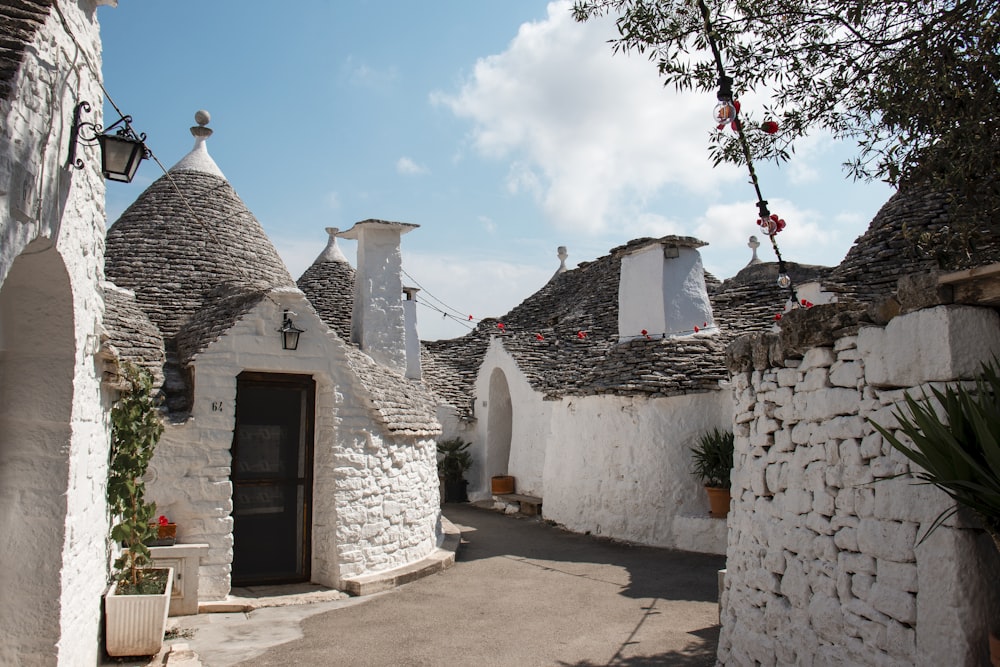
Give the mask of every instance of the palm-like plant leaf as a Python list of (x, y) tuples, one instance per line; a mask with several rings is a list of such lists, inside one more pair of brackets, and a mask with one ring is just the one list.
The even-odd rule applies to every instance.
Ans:
[[(913, 445), (907, 445), (894, 432), (872, 421), (872, 425), (888, 443), (921, 468), (912, 473), (918, 480), (938, 487), (959, 505), (969, 508), (983, 519), (985, 526), (1000, 548), (997, 529), (1000, 525), (1000, 375), (996, 359), (983, 365), (973, 388), (962, 385), (946, 387), (944, 391), (934, 387), (919, 400), (906, 393), (905, 408), (896, 409), (895, 416), (899, 424), (899, 430)], [(924, 533), (921, 542), (954, 513), (956, 508), (952, 507), (939, 514)]]

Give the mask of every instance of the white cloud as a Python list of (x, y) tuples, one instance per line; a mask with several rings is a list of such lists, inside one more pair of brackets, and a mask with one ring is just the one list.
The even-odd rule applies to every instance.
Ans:
[(396, 169), (398, 173), (406, 175), (415, 175), (424, 174), (428, 172), (427, 168), (417, 163), (410, 158), (405, 156), (398, 158), (396, 165)]
[(491, 217), (483, 215), (479, 215), (477, 219), (480, 224), (485, 231), (490, 234), (494, 234), (497, 230), (497, 226), (495, 222)]
[(511, 193), (529, 193), (541, 203), (549, 220), (559, 229), (598, 234), (634, 218), (630, 208), (673, 183), (690, 195), (706, 196), (715, 192), (721, 183), (741, 179), (743, 170), (729, 165), (713, 169), (706, 151), (714, 99), (703, 93), (686, 92), (681, 95), (663, 86), (654, 65), (643, 56), (613, 55), (607, 40), (616, 34), (612, 19), (594, 20), (581, 24), (572, 20), (569, 1), (550, 2), (546, 20), (524, 24), (505, 52), (478, 60), (471, 77), (456, 94), (434, 93), (432, 100), (451, 109), (458, 116), (472, 121), (472, 147), (483, 156), (512, 161), (506, 185)]
[(341, 65), (341, 72), (348, 82), (355, 86), (375, 90), (383, 91), (393, 86), (398, 79), (398, 72), (393, 66), (382, 70), (374, 68), (363, 62), (359, 62), (354, 56), (348, 56)]

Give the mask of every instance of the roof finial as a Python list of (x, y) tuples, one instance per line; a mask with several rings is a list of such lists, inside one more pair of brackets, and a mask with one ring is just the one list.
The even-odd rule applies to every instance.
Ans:
[(566, 246), (558, 246), (557, 251), (557, 256), (560, 260), (560, 265), (559, 267), (553, 276), (553, 279), (563, 273), (567, 271), (566, 262), (568, 255)]
[(313, 263), (332, 262), (348, 262), (347, 258), (340, 249), (336, 240), (337, 234), (341, 231), (336, 227), (326, 227), (325, 229), (329, 236), (327, 246)]
[(206, 138), (212, 135), (213, 131), (212, 129), (207, 127), (207, 124), (212, 120), (209, 112), (205, 110), (197, 110), (194, 117), (197, 124), (197, 126), (192, 126), (190, 130), (193, 136), (197, 138)]
[(757, 254), (757, 249), (760, 245), (760, 243), (757, 238), (757, 237), (753, 235), (749, 237), (748, 247), (752, 249), (752, 257), (750, 261), (747, 266), (751, 266), (762, 263)]

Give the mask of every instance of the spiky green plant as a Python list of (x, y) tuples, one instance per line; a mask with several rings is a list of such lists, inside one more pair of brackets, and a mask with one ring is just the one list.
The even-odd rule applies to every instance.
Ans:
[(437, 442), (437, 451), (440, 456), (438, 460), (438, 473), (445, 481), (456, 482), (464, 479), (464, 474), (472, 465), (472, 455), (467, 451), (471, 443), (462, 441), (459, 437)]
[(722, 431), (717, 428), (699, 438), (698, 446), (691, 449), (693, 457), (692, 473), (703, 480), (704, 486), (719, 488), (729, 488), (731, 471), (733, 467), (734, 455), (734, 433), (730, 431)]
[(164, 429), (153, 393), (151, 377), (148, 372), (126, 361), (120, 370), (127, 386), (111, 411), (112, 438), (107, 490), (108, 507), (113, 519), (117, 521), (111, 531), (111, 538), (115, 543), (123, 545), (123, 551), (114, 564), (119, 594), (143, 594), (155, 592), (164, 583), (157, 578), (150, 582), (151, 571), (144, 569), (150, 562), (150, 552), (144, 542), (155, 536), (156, 528), (152, 524), (155, 513), (155, 503), (147, 503), (144, 498), (145, 486), (143, 480), (155, 447)]
[(1000, 551), (1000, 376), (997, 359), (982, 364), (973, 386), (956, 385), (946, 387), (943, 391), (933, 387), (918, 400), (908, 393), (904, 394), (905, 408), (894, 411), (900, 430), (913, 444), (909, 446), (886, 427), (868, 420), (890, 445), (921, 468), (910, 473), (922, 483), (931, 484), (939, 488), (955, 501), (955, 505), (941, 512), (923, 534), (922, 541), (962, 506), (976, 514)]

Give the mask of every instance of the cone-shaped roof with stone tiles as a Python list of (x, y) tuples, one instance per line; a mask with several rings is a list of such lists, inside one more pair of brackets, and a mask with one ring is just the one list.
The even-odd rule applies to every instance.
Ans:
[[(231, 291), (258, 291), (269, 288), (295, 285), (293, 280), (261, 226), (205, 151), (204, 136), (197, 135), (196, 148), (139, 196), (107, 232), (105, 274), (116, 284), (135, 292), (137, 301), (167, 339), (174, 337), (190, 318), (217, 298), (220, 285), (228, 285)], [(209, 129), (199, 126), (193, 132)]]
[(351, 320), (353, 308), (355, 277), (355, 271), (336, 243), (336, 237), (340, 229), (331, 227), (326, 229), (329, 235), (328, 245), (297, 281), (298, 287), (307, 297), (323, 321), (345, 340), (351, 340)]
[(164, 389), (170, 411), (183, 412), (189, 408), (190, 390), (183, 368), (188, 360), (220, 336), (237, 318), (265, 296), (269, 289), (294, 286), (293, 280), (259, 222), (241, 200), (208, 153), (204, 142), (213, 132), (205, 126), (209, 120), (208, 112), (198, 112), (195, 117), (199, 125), (190, 129), (196, 140), (194, 149), (164, 175), (147, 188), (109, 229), (106, 241), (105, 269), (108, 280), (135, 293), (135, 301), (163, 335), (166, 352)]
[(116, 351), (120, 359), (131, 362), (151, 373), (155, 388), (163, 385), (164, 344), (161, 334), (138, 305), (132, 292), (109, 283), (103, 288), (105, 307), (103, 322), (108, 338), (108, 342)]

